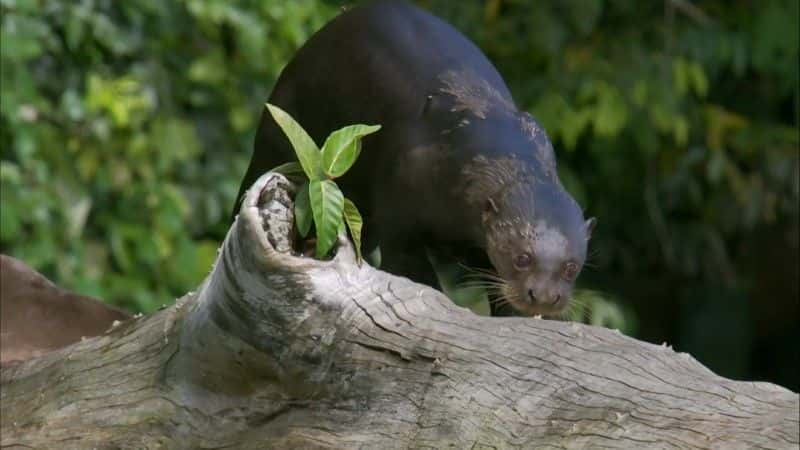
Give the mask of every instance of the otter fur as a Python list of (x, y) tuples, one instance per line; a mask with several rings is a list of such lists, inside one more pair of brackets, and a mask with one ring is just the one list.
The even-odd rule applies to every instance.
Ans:
[[(347, 10), (310, 38), (283, 70), (269, 100), (292, 115), (318, 144), (337, 128), (358, 123), (383, 125), (379, 132), (365, 138), (358, 162), (338, 181), (345, 195), (356, 203), (364, 216), (365, 251), (380, 244), (383, 269), (432, 286), (439, 285), (426, 253), (426, 248), (459, 259), (469, 267), (496, 270), (502, 285), (493, 297), (492, 314), (509, 314), (506, 304), (521, 315), (556, 314), (566, 308), (574, 281), (583, 266), (593, 220), (585, 221), (581, 209), (559, 182), (553, 148), (543, 128), (527, 113), (519, 111), (499, 73), (475, 45), (443, 20), (402, 1), (379, 1)], [(258, 129), (252, 159), (240, 189), (240, 195), (264, 172), (296, 157), (287, 139), (266, 110)]]

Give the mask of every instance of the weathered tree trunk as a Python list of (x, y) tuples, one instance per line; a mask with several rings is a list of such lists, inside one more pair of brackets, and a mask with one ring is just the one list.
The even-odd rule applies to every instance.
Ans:
[(2, 446), (10, 448), (381, 448), (798, 448), (798, 395), (773, 384), (731, 381), (715, 375), (686, 354), (635, 340), (610, 330), (577, 324), (532, 319), (479, 317), (455, 305), (434, 290), (354, 262), (353, 250), (342, 240), (336, 258), (325, 262), (290, 254), (291, 220), (290, 185), (280, 176), (266, 175), (250, 190), (210, 275), (196, 293), (188, 294), (171, 307), (151, 315), (127, 321), (106, 334), (2, 369)]

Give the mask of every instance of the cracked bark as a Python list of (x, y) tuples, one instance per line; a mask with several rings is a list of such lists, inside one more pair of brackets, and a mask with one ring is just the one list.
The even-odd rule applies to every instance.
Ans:
[(2, 447), (13, 448), (444, 448), (798, 448), (798, 395), (774, 384), (733, 381), (717, 376), (690, 357), (667, 348), (638, 341), (611, 330), (570, 323), (521, 318), (485, 318), (458, 307), (437, 291), (364, 265), (357, 267), (350, 244), (341, 239), (335, 259), (322, 261), (291, 255), (291, 185), (279, 175), (267, 174), (249, 192), (211, 272), (197, 292), (187, 294), (173, 306), (146, 317), (132, 319), (99, 336), (2, 369)]

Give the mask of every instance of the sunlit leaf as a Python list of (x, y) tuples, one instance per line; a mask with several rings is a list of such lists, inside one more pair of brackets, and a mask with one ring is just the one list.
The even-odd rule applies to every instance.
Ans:
[(323, 174), (321, 170), (321, 157), (319, 149), (313, 140), (301, 126), (287, 113), (275, 105), (265, 104), (273, 118), (286, 135), (294, 149), (300, 163), (304, 171), (310, 180), (319, 180), (323, 178)]
[(355, 204), (350, 199), (344, 198), (344, 209), (343, 211), (344, 219), (350, 232), (356, 252), (357, 261), (360, 266), (362, 260), (361, 245), (361, 235), (363, 223), (362, 217)]
[(674, 60), (672, 66), (672, 74), (674, 87), (678, 94), (682, 95), (687, 92), (689, 84), (689, 79), (688, 66), (685, 59), (679, 57)]
[(295, 175), (304, 173), (303, 169), (299, 162), (295, 161), (282, 164), (272, 169), (270, 171), (284, 175)]
[(708, 90), (708, 81), (705, 72), (700, 64), (696, 63), (693, 63), (688, 66), (688, 74), (694, 91), (700, 98), (704, 98), (707, 94)]
[(309, 183), (309, 196), (317, 234), (316, 249), (317, 257), (321, 258), (328, 254), (336, 241), (338, 232), (343, 220), (342, 214), (343, 210), (343, 195), (335, 183), (329, 180), (314, 180)]
[(296, 196), (294, 206), (295, 221), (299, 232), (302, 237), (306, 237), (311, 229), (313, 215), (312, 213), (309, 196), (309, 183), (303, 183)]
[(335, 178), (344, 174), (352, 165), (359, 155), (361, 146), (360, 142), (363, 137), (377, 131), (381, 128), (380, 125), (363, 125), (359, 124), (345, 127), (334, 132), (329, 135), (324, 144), (322, 150), (322, 167), (324, 172), (331, 178)]
[(689, 128), (689, 124), (687, 120), (683, 117), (676, 117), (674, 120), (674, 125), (673, 132), (675, 143), (680, 146), (684, 146), (688, 143)]

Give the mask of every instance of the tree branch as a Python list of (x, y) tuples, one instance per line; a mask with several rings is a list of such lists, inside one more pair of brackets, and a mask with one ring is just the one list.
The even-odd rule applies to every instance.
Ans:
[(292, 224), (291, 185), (279, 175), (269, 174), (259, 179), (245, 197), (241, 212), (225, 240), (213, 270), (196, 293), (190, 293), (166, 310), (124, 323), (104, 335), (2, 369), (2, 446), (63, 448), (295, 448), (416, 448), (420, 447), (573, 448), (790, 448), (798, 446), (798, 395), (773, 384), (731, 381), (715, 375), (688, 355), (628, 338), (615, 331), (578, 324), (533, 319), (480, 317), (453, 304), (439, 292), (356, 262), (351, 245), (342, 238), (335, 258), (324, 262), (291, 254)]

